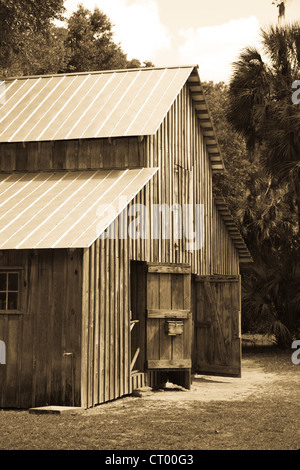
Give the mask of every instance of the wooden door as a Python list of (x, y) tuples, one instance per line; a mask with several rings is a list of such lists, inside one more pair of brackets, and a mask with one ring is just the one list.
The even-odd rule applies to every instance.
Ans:
[(146, 286), (146, 366), (148, 370), (158, 369), (162, 370), (191, 369), (191, 342), (192, 328), (191, 305), (191, 269), (189, 265), (167, 264), (155, 264), (147, 263)]
[(241, 328), (240, 324), (241, 314), (240, 276), (222, 275), (214, 275), (212, 276), (195, 276), (193, 279), (193, 309), (194, 331), (193, 358), (193, 372), (201, 374), (237, 377), (241, 377)]

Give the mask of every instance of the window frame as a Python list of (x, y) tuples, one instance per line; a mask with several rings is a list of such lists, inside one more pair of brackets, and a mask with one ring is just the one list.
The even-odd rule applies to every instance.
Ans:
[(23, 314), (23, 292), (22, 288), (23, 284), (23, 271), (24, 271), (22, 267), (15, 267), (8, 266), (4, 267), (0, 267), (0, 274), (5, 274), (7, 275), (11, 273), (17, 273), (18, 275), (18, 290), (16, 291), (11, 291), (8, 289), (8, 285), (6, 285), (6, 290), (0, 292), (5, 292), (7, 297), (9, 292), (17, 292), (17, 303), (18, 308), (16, 309), (0, 309), (0, 315), (21, 314)]

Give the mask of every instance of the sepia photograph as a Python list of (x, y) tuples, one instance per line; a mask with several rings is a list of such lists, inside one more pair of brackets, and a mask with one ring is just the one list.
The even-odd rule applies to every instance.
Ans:
[(135, 468), (176, 465), (200, 468), (209, 451), (279, 451), (300, 451), (300, 4), (300, 0), (210, 0), (0, 0), (0, 451), (47, 451), (96, 451), (99, 465)]

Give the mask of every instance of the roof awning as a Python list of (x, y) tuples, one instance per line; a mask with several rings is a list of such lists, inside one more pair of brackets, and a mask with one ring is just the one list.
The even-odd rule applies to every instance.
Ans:
[(252, 257), (242, 236), (230, 211), (228, 206), (224, 198), (220, 196), (214, 198), (214, 202), (221, 217), (225, 225), (239, 256), (239, 263), (250, 263), (254, 262)]
[(138, 169), (60, 172), (22, 173), (0, 174), (0, 249), (86, 248), (90, 246), (106, 229), (153, 176), (158, 168), (140, 168)]

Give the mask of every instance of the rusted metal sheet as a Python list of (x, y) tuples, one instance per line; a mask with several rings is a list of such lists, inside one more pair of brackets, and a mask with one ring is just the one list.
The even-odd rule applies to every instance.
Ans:
[(156, 172), (158, 168), (138, 168), (140, 169), (60, 172), (25, 173), (0, 174), (0, 249), (63, 248), (82, 248), (89, 247), (106, 229)]
[(5, 81), (5, 90), (1, 89), (2, 97), (0, 111), (0, 142), (11, 142), (44, 141), (87, 138), (151, 135), (155, 133), (181, 88), (194, 70), (194, 66), (179, 67), (136, 69), (90, 73), (59, 75), (12, 79)]

